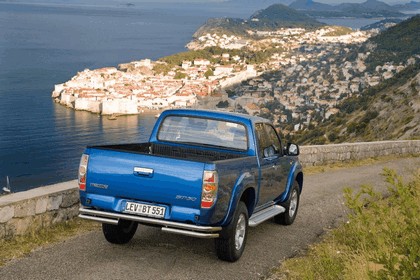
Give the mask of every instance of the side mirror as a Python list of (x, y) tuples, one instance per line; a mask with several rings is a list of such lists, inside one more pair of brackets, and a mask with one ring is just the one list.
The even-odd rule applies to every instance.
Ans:
[(299, 146), (295, 144), (291, 143), (288, 143), (287, 146), (286, 150), (286, 154), (290, 156), (298, 156), (300, 152), (299, 150)]

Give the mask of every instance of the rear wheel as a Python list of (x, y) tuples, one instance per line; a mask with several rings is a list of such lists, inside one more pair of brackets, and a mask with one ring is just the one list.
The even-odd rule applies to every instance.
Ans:
[(280, 224), (287, 225), (291, 225), (294, 221), (296, 217), (298, 210), (299, 202), (300, 200), (299, 185), (297, 181), (295, 181), (292, 187), (289, 199), (285, 202), (286, 203), (281, 204), (284, 208), (285, 206), (286, 211), (282, 213), (275, 216), (274, 218), (275, 222)]
[(248, 211), (245, 203), (241, 201), (238, 205), (237, 209), (231, 222), (227, 227), (222, 230), (221, 237), (215, 239), (215, 245), (216, 251), (218, 258), (225, 261), (234, 262), (238, 260), (241, 256), (244, 250), (246, 242), (247, 237), (248, 225)]
[(137, 229), (138, 225), (138, 223), (130, 221), (124, 220), (120, 220), (118, 224), (114, 225), (103, 223), (102, 226), (103, 233), (107, 241), (114, 244), (125, 244), (129, 242), (131, 240), (135, 233)]

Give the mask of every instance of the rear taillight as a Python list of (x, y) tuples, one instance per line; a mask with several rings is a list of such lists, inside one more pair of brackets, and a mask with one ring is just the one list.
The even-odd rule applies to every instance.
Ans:
[(79, 190), (84, 191), (86, 190), (86, 177), (88, 161), (89, 157), (87, 154), (83, 154), (80, 161), (78, 178)]
[(202, 192), (201, 204), (201, 208), (211, 208), (214, 204), (216, 200), (218, 187), (218, 176), (216, 171), (204, 171), (203, 177)]

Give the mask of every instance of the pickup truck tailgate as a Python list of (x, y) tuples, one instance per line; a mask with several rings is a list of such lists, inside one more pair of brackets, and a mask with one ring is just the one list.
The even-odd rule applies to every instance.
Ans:
[(140, 201), (166, 205), (171, 207), (175, 206), (196, 209), (200, 209), (203, 170), (205, 164), (200, 162), (183, 160), (146, 154), (125, 152), (103, 149), (91, 148), (89, 154), (89, 161), (87, 173), (86, 193), (102, 195), (126, 199), (131, 201), (136, 200)]

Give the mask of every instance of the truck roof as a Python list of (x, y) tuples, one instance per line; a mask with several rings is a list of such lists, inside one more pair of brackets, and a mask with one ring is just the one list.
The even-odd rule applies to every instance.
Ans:
[(253, 123), (266, 122), (270, 123), (270, 121), (266, 119), (257, 116), (253, 116), (245, 114), (233, 112), (219, 111), (214, 110), (194, 109), (168, 109), (163, 112), (160, 116), (161, 118), (170, 115), (187, 115), (201, 117), (229, 120), (235, 122), (249, 122)]

